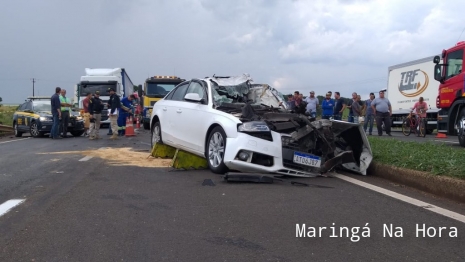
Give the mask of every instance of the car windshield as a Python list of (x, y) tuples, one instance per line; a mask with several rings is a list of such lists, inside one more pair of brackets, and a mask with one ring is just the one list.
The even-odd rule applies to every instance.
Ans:
[(51, 104), (50, 100), (48, 101), (33, 101), (33, 110), (39, 112), (51, 112)]
[(95, 94), (96, 90), (100, 92), (100, 96), (110, 96), (108, 89), (112, 87), (116, 89), (116, 84), (104, 83), (105, 84), (99, 83), (90, 83), (86, 84), (81, 84), (80, 89), (80, 96), (86, 96), (87, 94), (88, 93)]
[(147, 83), (147, 85), (145, 95), (149, 97), (159, 98), (163, 98), (165, 96), (172, 90), (173, 90), (177, 83)]

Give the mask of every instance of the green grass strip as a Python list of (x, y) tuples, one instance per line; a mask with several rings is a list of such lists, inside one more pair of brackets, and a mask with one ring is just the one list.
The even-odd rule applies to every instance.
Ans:
[(392, 139), (373, 137), (368, 137), (373, 153), (373, 160), (380, 163), (413, 170), (428, 172), (435, 175), (442, 175), (465, 179), (465, 148), (455, 148), (442, 143), (425, 142), (403, 141)]

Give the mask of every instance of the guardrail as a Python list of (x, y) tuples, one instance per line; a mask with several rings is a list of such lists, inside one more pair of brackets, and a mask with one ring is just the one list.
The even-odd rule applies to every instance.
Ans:
[(4, 133), (2, 132), (9, 133), (14, 131), (14, 130), (12, 126), (0, 125), (0, 132), (1, 132)]

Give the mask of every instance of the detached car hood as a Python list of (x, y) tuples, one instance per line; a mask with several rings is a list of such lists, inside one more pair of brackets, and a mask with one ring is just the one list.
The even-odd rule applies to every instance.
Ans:
[(246, 74), (239, 77), (210, 79), (214, 83), (214, 105), (215, 109), (232, 114), (237, 117), (243, 122), (257, 121), (264, 122), (274, 132), (281, 133), (283, 153), (287, 150), (307, 153), (321, 157), (322, 161), (321, 167), (300, 167), (305, 173), (326, 173), (337, 167), (341, 167), (347, 170), (364, 175), (372, 161), (372, 150), (366, 135), (361, 125), (349, 122), (323, 119), (318, 120), (304, 114), (305, 110), (305, 104), (293, 111), (288, 110), (283, 95), (277, 90), (266, 84), (253, 84), (251, 78)]

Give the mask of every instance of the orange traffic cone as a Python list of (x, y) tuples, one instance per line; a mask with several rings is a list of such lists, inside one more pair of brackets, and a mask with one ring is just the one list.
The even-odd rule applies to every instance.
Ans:
[(438, 132), (436, 136), (436, 138), (447, 138), (447, 135), (444, 133)]
[(127, 118), (125, 133), (125, 136), (135, 136), (134, 128), (133, 123), (132, 116)]

